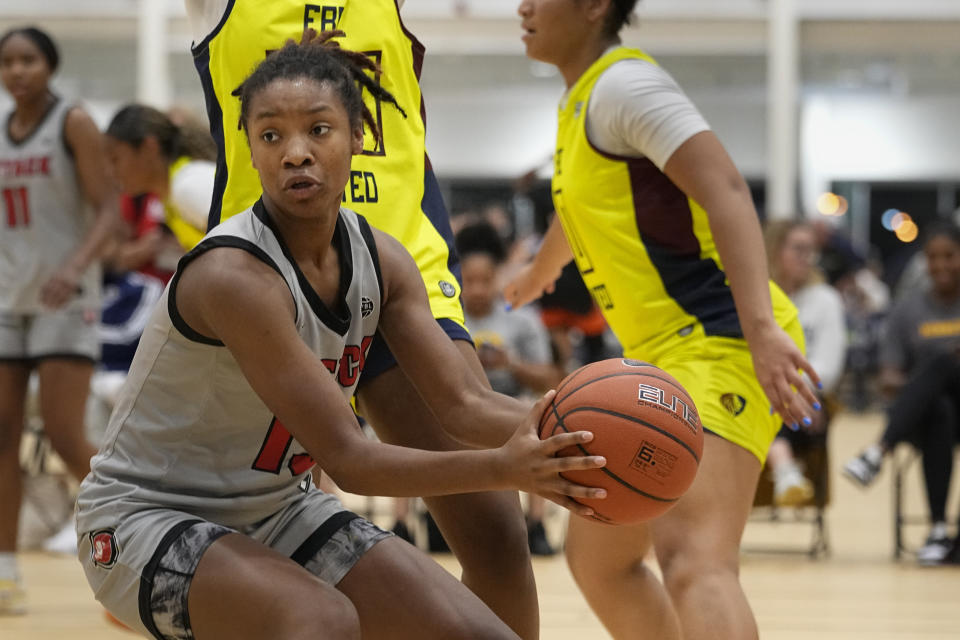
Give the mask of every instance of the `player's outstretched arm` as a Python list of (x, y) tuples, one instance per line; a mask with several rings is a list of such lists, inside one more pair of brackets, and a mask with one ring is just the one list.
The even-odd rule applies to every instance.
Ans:
[(506, 301), (510, 306), (517, 308), (538, 299), (545, 293), (551, 293), (554, 289), (554, 284), (561, 274), (562, 269), (574, 258), (560, 222), (558, 215), (554, 215), (540, 248), (532, 261), (520, 269), (505, 286), (503, 294)]
[(340, 487), (355, 494), (394, 496), (427, 496), (491, 490), (517, 489), (561, 496), (595, 496), (595, 490), (568, 483), (557, 475), (559, 471), (600, 467), (604, 462), (594, 457), (553, 458), (560, 448), (588, 441), (591, 436), (581, 431), (540, 441), (535, 432), (539, 414), (528, 414), (509, 443), (498, 449), (434, 452), (387, 445), (365, 438), (336, 381), (296, 333), (294, 303), (280, 276), (273, 269), (240, 249), (218, 248), (201, 255), (182, 273), (176, 292), (176, 306), (187, 324), (200, 334), (223, 342), (233, 355), (253, 390)]
[(820, 382), (817, 374), (794, 343), (777, 324), (773, 316), (766, 257), (759, 224), (748, 187), (714, 133), (706, 130), (693, 136), (677, 149), (664, 166), (664, 172), (683, 192), (705, 208), (716, 245), (731, 287), (742, 329), (750, 347), (757, 377), (774, 409), (786, 423), (800, 423), (809, 418), (816, 397), (797, 371), (804, 370), (815, 383)]

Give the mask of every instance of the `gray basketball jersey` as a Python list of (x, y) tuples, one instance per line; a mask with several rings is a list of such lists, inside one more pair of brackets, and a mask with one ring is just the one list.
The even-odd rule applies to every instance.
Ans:
[(176, 308), (176, 288), (181, 273), (198, 255), (221, 246), (243, 249), (278, 271), (294, 299), (298, 334), (329, 370), (348, 401), (355, 389), (378, 323), (381, 304), (379, 264), (372, 234), (365, 220), (352, 211), (341, 209), (333, 237), (340, 261), (340, 308), (327, 308), (297, 266), (259, 201), (253, 208), (217, 226), (181, 262), (148, 323), (107, 430), (106, 439), (82, 487), (78, 501), (78, 531), (114, 526), (121, 515), (157, 506), (171, 508), (238, 529), (263, 520), (297, 498), (314, 462), (252, 389), (231, 353), (218, 341), (202, 336), (186, 324)]
[[(15, 143), (9, 135), (11, 113), (0, 136), (0, 272), (0, 310), (18, 313), (36, 313), (44, 310), (39, 300), (39, 292), (44, 283), (78, 246), (92, 221), (77, 180), (73, 155), (67, 147), (64, 136), (65, 118), (73, 105), (58, 98), (37, 127), (26, 139)], [(64, 309), (99, 309), (100, 265), (90, 265), (80, 283), (78, 293)]]

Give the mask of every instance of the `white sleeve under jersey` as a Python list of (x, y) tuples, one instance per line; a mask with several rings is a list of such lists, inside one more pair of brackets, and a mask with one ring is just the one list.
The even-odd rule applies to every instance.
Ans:
[(641, 59), (627, 59), (615, 63), (602, 73), (592, 92), (587, 112), (586, 130), (590, 142), (599, 149), (610, 154), (629, 157), (646, 157), (662, 170), (674, 152), (686, 141), (694, 135), (710, 128), (706, 121), (670, 75), (659, 66)]
[(214, 163), (206, 160), (193, 160), (186, 164), (174, 175), (170, 185), (169, 199), (180, 215), (187, 223), (199, 230), (203, 231), (207, 230), (208, 216), (213, 196), (216, 167)]
[(229, 0), (185, 0), (185, 4), (189, 23), (194, 44), (199, 43), (216, 28), (226, 11)]

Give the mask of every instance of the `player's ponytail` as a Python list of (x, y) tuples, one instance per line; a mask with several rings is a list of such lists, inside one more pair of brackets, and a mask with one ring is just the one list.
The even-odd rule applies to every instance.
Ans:
[(215, 144), (201, 125), (191, 123), (180, 126), (174, 123), (168, 115), (152, 107), (132, 103), (120, 109), (114, 116), (106, 130), (106, 135), (114, 139), (139, 148), (147, 137), (155, 137), (161, 152), (170, 163), (183, 155), (194, 159), (214, 160), (216, 156)]

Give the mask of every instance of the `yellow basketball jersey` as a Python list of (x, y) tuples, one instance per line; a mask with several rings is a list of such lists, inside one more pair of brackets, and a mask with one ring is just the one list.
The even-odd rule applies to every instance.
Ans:
[(345, 31), (345, 37), (337, 39), (343, 48), (365, 53), (378, 63), (382, 71), (373, 78), (395, 97), (406, 114), (406, 118), (391, 104), (382, 104), (364, 90), (363, 98), (382, 132), (382, 143), (367, 131), (362, 155), (354, 156), (350, 178), (343, 196), (343, 205), (364, 215), (372, 225), (396, 238), (410, 251), (423, 274), (435, 318), (451, 318), (463, 325), (459, 296), (459, 270), (449, 218), (425, 150), (425, 118), (419, 79), (425, 47), (404, 28), (395, 0), (316, 0), (310, 3), (299, 0), (231, 0), (217, 28), (192, 50), (205, 93), (211, 131), (219, 149), (215, 192), (210, 214), (209, 227), (252, 206), (262, 193), (258, 175), (251, 165), (248, 142), (239, 127), (240, 101), (231, 94), (270, 51), (278, 49), (291, 39), (299, 42), (305, 29)]
[[(191, 250), (205, 235), (204, 231), (197, 229), (186, 221), (170, 200), (164, 202), (165, 216), (165, 223), (178, 240), (185, 251)], [(191, 161), (190, 157), (182, 156), (171, 165), (169, 171), (169, 180), (172, 185), (175, 176), (183, 167)]]
[[(601, 74), (615, 62), (627, 59), (641, 59), (656, 63), (640, 50), (618, 48), (602, 56), (578, 79), (561, 104), (552, 188), (555, 207), (585, 283), (627, 353), (634, 353), (677, 334), (684, 337), (695, 330), (709, 336), (743, 337), (733, 298), (702, 207), (684, 194), (648, 159), (613, 156), (597, 150), (587, 138), (585, 123), (590, 94)], [(775, 317), (783, 325), (797, 312), (784, 293), (771, 282)]]

